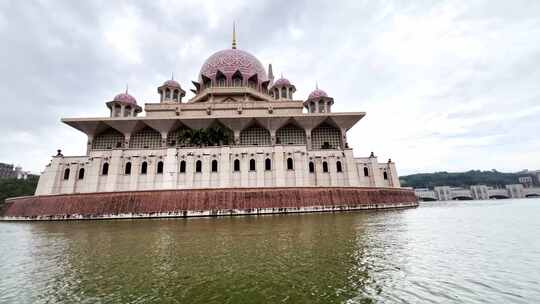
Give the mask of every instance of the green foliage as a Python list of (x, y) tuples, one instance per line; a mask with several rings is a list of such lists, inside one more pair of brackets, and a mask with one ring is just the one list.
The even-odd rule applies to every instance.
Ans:
[(445, 186), (464, 187), (472, 185), (503, 186), (507, 184), (514, 184), (518, 183), (518, 177), (521, 174), (513, 173), (503, 173), (495, 170), (489, 171), (472, 170), (466, 172), (452, 173), (446, 172), (426, 173), (416, 174), (400, 177), (401, 184), (405, 187), (424, 188), (432, 188), (436, 186)]
[(37, 176), (30, 176), (25, 180), (13, 178), (0, 179), (0, 204), (4, 203), (4, 199), (12, 197), (23, 196), (34, 195), (37, 185), (39, 177)]
[(179, 133), (177, 137), (177, 141), (179, 145), (184, 146), (211, 146), (228, 145), (232, 140), (232, 135), (230, 131), (220, 126), (209, 127), (211, 128), (201, 129), (182, 129)]

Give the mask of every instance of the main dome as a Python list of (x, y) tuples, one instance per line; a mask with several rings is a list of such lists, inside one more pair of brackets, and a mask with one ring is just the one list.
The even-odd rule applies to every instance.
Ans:
[(237, 71), (239, 71), (245, 81), (256, 74), (259, 84), (267, 80), (266, 72), (260, 61), (254, 56), (248, 52), (237, 49), (226, 49), (217, 52), (210, 56), (204, 63), (201, 69), (199, 78), (202, 80), (202, 76), (215, 80), (217, 72), (219, 71), (225, 75), (227, 79), (231, 79), (233, 74)]

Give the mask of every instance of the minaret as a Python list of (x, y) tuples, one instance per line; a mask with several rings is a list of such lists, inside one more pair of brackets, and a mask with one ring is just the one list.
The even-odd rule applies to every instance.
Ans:
[(269, 86), (267, 87), (271, 87), (273, 85), (274, 81), (274, 76), (272, 68), (272, 64), (269, 64), (268, 69), (268, 74)]
[(232, 45), (232, 49), (236, 49), (237, 48), (236, 37), (236, 32), (235, 27), (236, 29), (235, 23), (233, 20), (233, 28)]

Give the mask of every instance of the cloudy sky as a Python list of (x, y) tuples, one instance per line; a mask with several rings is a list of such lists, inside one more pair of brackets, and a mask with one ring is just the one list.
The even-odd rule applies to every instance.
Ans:
[(129, 91), (141, 103), (158, 101), (156, 88), (173, 73), (183, 87), (189, 89), (205, 59), (216, 51), (230, 47), (232, 21), (237, 20), (239, 48), (251, 52), (265, 65), (272, 62), (276, 76), (282, 73), (297, 86), (296, 98), (304, 99), (314, 87), (316, 82), (335, 99), (334, 111), (366, 111), (368, 115), (349, 132), (349, 140), (357, 156), (367, 156), (371, 150), (384, 160), (390, 157), (397, 162), (399, 174), (438, 171), (459, 171), (473, 169), (511, 171), (540, 168), (540, 1), (360, 1), (247, 1), (18, 1), (2, 0), (0, 4), (0, 131), (0, 162), (19, 164), (36, 173), (41, 172), (58, 147), (67, 155), (84, 155), (86, 139), (84, 134), (59, 122), (61, 117), (92, 117), (109, 115), (104, 103), (129, 85)]

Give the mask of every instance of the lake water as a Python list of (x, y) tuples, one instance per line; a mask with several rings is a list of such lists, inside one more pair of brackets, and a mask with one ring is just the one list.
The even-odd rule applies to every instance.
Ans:
[(396, 303), (540, 303), (540, 199), (523, 199), (514, 200), (422, 203), (418, 208), (401, 210), (246, 217), (23, 223), (0, 222), (0, 303)]

